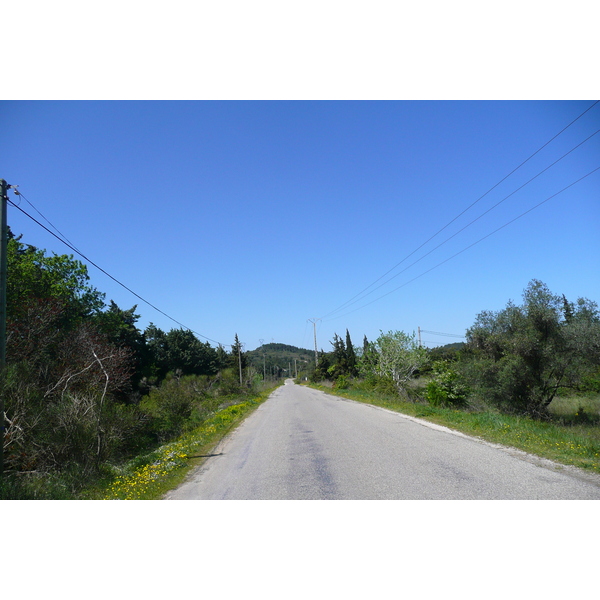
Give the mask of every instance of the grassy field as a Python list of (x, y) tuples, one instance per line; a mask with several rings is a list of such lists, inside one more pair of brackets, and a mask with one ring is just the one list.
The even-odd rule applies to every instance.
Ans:
[(309, 384), (314, 388), (356, 401), (363, 402), (427, 420), (488, 441), (515, 448), (566, 465), (571, 465), (591, 472), (600, 473), (600, 395), (574, 396), (555, 399), (550, 407), (550, 411), (554, 418), (549, 421), (537, 421), (527, 417), (503, 414), (491, 409), (481, 410), (461, 410), (431, 406), (424, 403), (403, 401), (397, 397), (384, 395), (372, 391), (357, 389), (337, 390), (328, 386)]

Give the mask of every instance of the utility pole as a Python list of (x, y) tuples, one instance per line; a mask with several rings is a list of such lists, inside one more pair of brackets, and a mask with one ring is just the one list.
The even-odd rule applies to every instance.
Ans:
[[(4, 179), (0, 179), (0, 285), (0, 371), (4, 370), (6, 363), (6, 298), (7, 276), (7, 240), (8, 236), (7, 215), (7, 191), (9, 186)], [(4, 398), (0, 393), (0, 476), (3, 476), (4, 470), (4, 455), (5, 413)]]
[(264, 339), (259, 339), (259, 341), (261, 345), (263, 356), (263, 380), (266, 380), (266, 363), (264, 347)]
[(317, 321), (319, 321), (322, 319), (308, 319), (308, 321), (313, 323), (314, 333), (314, 337), (315, 357), (315, 367), (317, 366), (318, 360), (317, 340), (316, 333), (316, 325)]
[(306, 363), (309, 361), (302, 359), (294, 359), (295, 361), (295, 367), (296, 379), (298, 378), (297, 361), (300, 360), (302, 362)]
[[(418, 327), (418, 336), (419, 348), (423, 347), (422, 346), (421, 339), (421, 330), (419, 325)], [(414, 330), (413, 333), (414, 335)]]
[(238, 350), (239, 368), (240, 386), (243, 386), (242, 367), (241, 352), (241, 343), (238, 342)]

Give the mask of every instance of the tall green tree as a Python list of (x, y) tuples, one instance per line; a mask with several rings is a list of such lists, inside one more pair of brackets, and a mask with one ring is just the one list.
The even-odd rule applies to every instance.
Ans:
[(216, 350), (212, 348), (210, 344), (201, 342), (191, 331), (184, 329), (172, 329), (166, 333), (151, 323), (144, 333), (149, 354), (150, 372), (161, 380), (170, 372), (179, 372), (184, 375), (214, 375), (218, 369), (218, 356)]
[(331, 370), (333, 366), (333, 353), (325, 353), (322, 349), (318, 355), (317, 363), (313, 372), (311, 376), (311, 381), (316, 382), (323, 381), (327, 379), (331, 379)]
[(364, 335), (362, 348), (359, 361), (358, 362), (357, 367), (359, 374), (363, 377), (368, 378), (373, 376), (375, 372), (375, 366), (377, 362), (377, 353), (372, 343), (368, 341), (367, 335)]
[(9, 319), (18, 319), (32, 306), (37, 306), (47, 302), (60, 307), (62, 325), (71, 326), (82, 319), (98, 313), (104, 308), (104, 295), (89, 283), (87, 267), (71, 255), (57, 255), (47, 256), (45, 251), (21, 242), (21, 236), (16, 237), (10, 232), (7, 244), (7, 315)]
[(159, 379), (163, 379), (169, 370), (169, 366), (167, 354), (167, 348), (166, 333), (151, 322), (144, 332), (144, 337), (146, 344), (146, 350), (143, 370), (146, 377), (155, 377)]
[(7, 367), (0, 375), (0, 391), (5, 399), (5, 413), (8, 426), (4, 440), (8, 468), (17, 471), (29, 471), (67, 468), (74, 464), (93, 469), (118, 444), (124, 433), (121, 418), (127, 410), (118, 402), (130, 392), (132, 371), (131, 351), (101, 326), (110, 320), (104, 313), (104, 296), (90, 284), (86, 266), (69, 255), (46, 255), (45, 251), (26, 244), (10, 233), (7, 247)]
[(398, 393), (407, 395), (407, 387), (409, 383), (428, 362), (428, 357), (426, 349), (420, 346), (414, 333), (410, 335), (402, 331), (389, 331), (381, 334), (368, 350), (369, 359), (362, 362), (362, 368), (367, 378), (377, 377), (392, 382)]
[(141, 316), (135, 312), (138, 305), (126, 310), (121, 309), (112, 299), (107, 309), (95, 316), (94, 321), (99, 331), (107, 337), (108, 341), (118, 347), (127, 348), (130, 353), (133, 369), (132, 382), (135, 386), (144, 375), (144, 365), (147, 359), (146, 341), (143, 332), (137, 328), (136, 324)]
[(504, 309), (496, 312), (484, 311), (478, 315), (474, 324), (467, 332), (468, 344), (475, 354), (472, 382), (488, 398), (503, 408), (535, 416), (545, 416), (548, 407), (560, 389), (577, 386), (583, 377), (600, 366), (600, 314), (597, 304), (582, 297), (575, 303), (568, 303), (564, 297), (553, 294), (542, 281), (532, 280), (523, 293), (523, 303), (519, 306), (510, 301)]
[(228, 367), (229, 363), (229, 356), (225, 349), (220, 344), (216, 349), (216, 363), (215, 361), (217, 371), (220, 371)]
[(334, 338), (331, 343), (333, 347), (332, 356), (332, 363), (328, 370), (329, 378), (335, 380), (339, 377), (346, 374), (348, 370), (346, 346), (343, 339), (335, 333)]
[(355, 351), (348, 329), (346, 329), (346, 358), (347, 374), (354, 377), (358, 374), (357, 367), (357, 359)]
[(229, 357), (229, 367), (235, 370), (237, 374), (241, 368), (242, 374), (247, 366), (247, 358), (243, 350), (242, 344), (240, 343), (237, 332), (236, 333)]
[(216, 373), (216, 351), (207, 343), (201, 342), (191, 331), (183, 329), (171, 329), (166, 337), (167, 343), (167, 358), (170, 370), (179, 370), (185, 375), (212, 375)]

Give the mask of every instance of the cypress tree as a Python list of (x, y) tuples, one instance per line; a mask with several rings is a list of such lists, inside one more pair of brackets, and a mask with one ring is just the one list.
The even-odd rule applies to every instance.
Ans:
[(356, 356), (350, 336), (348, 329), (346, 331), (346, 365), (347, 373), (352, 376), (357, 376), (357, 370), (356, 365), (357, 361)]

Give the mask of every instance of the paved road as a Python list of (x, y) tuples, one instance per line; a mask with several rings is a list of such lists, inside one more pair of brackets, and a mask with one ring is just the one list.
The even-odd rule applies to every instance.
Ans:
[(346, 400), (295, 384), (290, 380), (280, 388), (215, 449), (215, 454), (181, 486), (167, 495), (166, 499), (580, 499), (600, 499), (600, 478), (539, 460), (514, 450), (502, 449), (446, 429), (382, 409)]

